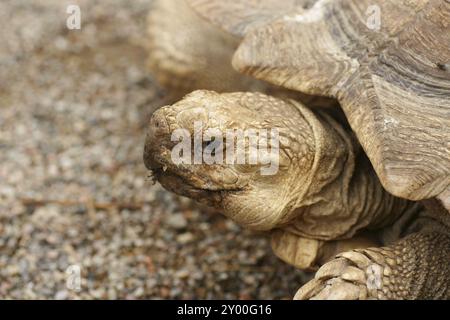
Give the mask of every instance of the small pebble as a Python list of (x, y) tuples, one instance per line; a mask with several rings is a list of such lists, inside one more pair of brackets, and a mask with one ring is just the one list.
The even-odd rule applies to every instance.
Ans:
[(177, 214), (170, 215), (167, 220), (167, 224), (171, 227), (177, 230), (183, 229), (187, 227), (187, 221), (185, 217), (181, 213), (177, 213)]
[(54, 298), (57, 300), (66, 300), (68, 297), (68, 292), (65, 290), (61, 290), (56, 293)]
[(181, 243), (182, 244), (186, 244), (194, 240), (194, 236), (190, 233), (183, 233), (176, 237), (177, 242)]

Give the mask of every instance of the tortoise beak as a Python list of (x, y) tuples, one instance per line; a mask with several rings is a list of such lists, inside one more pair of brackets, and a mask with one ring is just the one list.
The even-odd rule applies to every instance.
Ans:
[(145, 143), (144, 152), (144, 162), (147, 169), (154, 171), (154, 170), (161, 169), (163, 165), (160, 160), (158, 155), (160, 155), (162, 150), (163, 146), (167, 146), (167, 143), (171, 143), (170, 138), (170, 128), (169, 126), (163, 110), (159, 110), (155, 111), (150, 120), (148, 131)]

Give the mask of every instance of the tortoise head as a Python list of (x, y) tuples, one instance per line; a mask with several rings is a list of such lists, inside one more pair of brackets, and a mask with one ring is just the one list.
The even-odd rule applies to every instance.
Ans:
[(303, 172), (312, 165), (314, 151), (307, 148), (312, 144), (299, 142), (298, 138), (303, 136), (310, 140), (310, 128), (305, 120), (294, 104), (258, 93), (236, 93), (220, 94), (209, 91), (195, 91), (173, 105), (164, 107), (156, 111), (151, 118), (145, 146), (144, 160), (147, 167), (164, 187), (174, 192), (219, 208), (228, 216), (240, 224), (254, 229), (265, 230), (270, 229), (289, 220), (292, 206), (299, 194), (295, 191)]

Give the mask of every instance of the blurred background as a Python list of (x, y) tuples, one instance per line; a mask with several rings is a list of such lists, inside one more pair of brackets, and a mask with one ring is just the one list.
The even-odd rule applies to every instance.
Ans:
[[(190, 201), (176, 196), (149, 182), (142, 158), (146, 123), (152, 111), (164, 104), (164, 92), (158, 88), (145, 66), (146, 54), (146, 17), (151, 7), (151, 0), (71, 0), (0, 0), (0, 298), (51, 299), (206, 299), (290, 299), (304, 281), (302, 273), (280, 261), (272, 253), (266, 236), (243, 230), (214, 211), (199, 207)], [(81, 30), (70, 30), (66, 27), (67, 7), (70, 3), (81, 7)]]

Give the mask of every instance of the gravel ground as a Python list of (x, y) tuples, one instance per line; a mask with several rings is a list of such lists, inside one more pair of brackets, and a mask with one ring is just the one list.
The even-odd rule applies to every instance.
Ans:
[[(157, 185), (152, 187), (142, 162), (145, 123), (152, 111), (163, 103), (164, 97), (145, 68), (145, 17), (151, 5), (150, 1), (136, 0), (69, 1), (80, 4), (82, 11), (82, 29), (70, 31), (65, 26), (67, 0), (1, 0), (0, 8), (0, 298), (55, 299), (213, 298), (290, 299), (304, 280), (302, 273), (278, 260), (271, 252), (269, 243), (264, 236), (243, 230), (217, 213), (197, 206), (188, 200), (170, 194)], [(82, 286), (76, 287), (79, 278)]]

